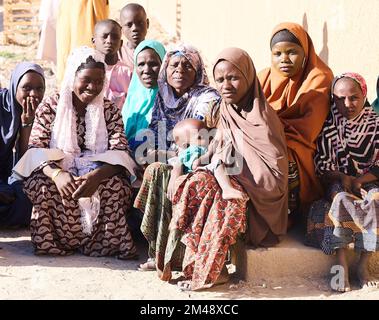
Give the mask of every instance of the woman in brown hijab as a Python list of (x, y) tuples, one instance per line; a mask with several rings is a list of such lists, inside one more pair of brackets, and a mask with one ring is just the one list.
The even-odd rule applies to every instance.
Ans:
[[(276, 113), (268, 104), (260, 87), (251, 58), (245, 51), (237, 48), (227, 48), (219, 54), (214, 67), (214, 76), (217, 88), (222, 97), (218, 126), (223, 138), (216, 142), (217, 148), (211, 163), (223, 164), (232, 173), (231, 182), (235, 188), (246, 192), (249, 198), (247, 220), (247, 241), (254, 246), (269, 246), (277, 243), (280, 236), (286, 234), (287, 222), (287, 186), (287, 172), (288, 168), (287, 151), (283, 127)], [(170, 226), (171, 230), (180, 229), (184, 234), (181, 240), (186, 246), (186, 250), (183, 265), (183, 272), (188, 281), (179, 282), (181, 288), (195, 290), (209, 287), (220, 281), (222, 271), (229, 246), (234, 243), (239, 232), (244, 232), (246, 224), (245, 218), (246, 200), (223, 200), (221, 189), (210, 171), (199, 170), (192, 174), (179, 186), (173, 201), (173, 216)], [(236, 159), (241, 158), (240, 162), (232, 163), (230, 155), (235, 155)]]
[(290, 212), (306, 212), (308, 205), (322, 196), (321, 186), (315, 175), (313, 159), (316, 148), (316, 140), (321, 130), (329, 111), (329, 92), (333, 76), (332, 72), (321, 59), (317, 56), (311, 39), (307, 33), (300, 25), (293, 23), (280, 23), (273, 31), (271, 40), (272, 66), (260, 72), (258, 76), (268, 102), (276, 111), (284, 126), (288, 149), (289, 167), (289, 206)]

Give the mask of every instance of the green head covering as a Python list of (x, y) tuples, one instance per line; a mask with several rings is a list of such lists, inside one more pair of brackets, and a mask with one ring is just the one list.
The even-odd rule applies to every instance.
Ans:
[[(157, 92), (158, 92), (158, 85), (154, 88), (146, 88), (141, 82), (137, 74), (135, 68), (133, 74), (131, 82), (129, 86), (127, 97), (122, 110), (122, 114), (125, 131), (129, 144), (130, 148), (134, 151), (141, 142), (137, 142), (134, 140), (137, 133), (139, 131), (147, 128), (150, 123), (152, 114), (152, 110)], [(158, 55), (162, 62), (166, 52), (164, 47), (160, 42), (153, 40), (143, 40), (136, 48), (134, 54), (134, 65), (136, 65), (137, 57), (140, 52), (147, 48), (153, 49)]]

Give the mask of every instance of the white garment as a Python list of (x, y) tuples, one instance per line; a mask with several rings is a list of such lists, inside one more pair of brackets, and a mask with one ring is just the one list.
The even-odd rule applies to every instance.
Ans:
[[(77, 131), (76, 112), (73, 103), (74, 82), (78, 68), (83, 63), (91, 56), (96, 62), (100, 62), (104, 64), (104, 55), (92, 48), (84, 46), (73, 50), (68, 59), (57, 108), (56, 117), (53, 126), (50, 144), (50, 148), (57, 148), (61, 150), (65, 153), (65, 157), (62, 162), (62, 168), (74, 175), (80, 175), (90, 167), (91, 161), (86, 157), (96, 154), (105, 152), (108, 148), (108, 134), (104, 114), (104, 95), (105, 91), (108, 86), (106, 78), (102, 90), (86, 108), (85, 121), (86, 132), (85, 133), (85, 145), (87, 150), (83, 153), (78, 145)], [(82, 198), (78, 200), (79, 206), (81, 210), (81, 219), (83, 232), (91, 234), (93, 224), (96, 220), (100, 210), (100, 197), (97, 191), (89, 198)]]
[(56, 24), (58, 12), (59, 4), (60, 0), (41, 0), (39, 12), (39, 19), (41, 26), (41, 30), (38, 48), (36, 58), (40, 59), (54, 62), (56, 64), (57, 55), (56, 48)]

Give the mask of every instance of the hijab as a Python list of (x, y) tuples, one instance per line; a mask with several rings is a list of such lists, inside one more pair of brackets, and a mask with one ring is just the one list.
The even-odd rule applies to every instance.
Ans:
[(147, 48), (154, 50), (162, 62), (166, 51), (164, 47), (160, 42), (153, 40), (143, 40), (136, 48), (134, 54), (134, 64), (135, 66), (132, 78), (128, 91), (128, 95), (122, 110), (122, 114), (123, 118), (125, 131), (129, 144), (132, 149), (135, 149), (133, 141), (138, 131), (147, 128), (151, 121), (153, 105), (158, 91), (158, 86), (151, 88), (146, 88), (141, 82), (136, 72), (137, 64), (137, 58), (139, 53)]
[(0, 148), (0, 169), (1, 174), (0, 179), (4, 179), (10, 174), (10, 170), (14, 164), (12, 160), (12, 151), (20, 128), (21, 122), (22, 106), (16, 101), (16, 94), (18, 85), (22, 77), (27, 73), (32, 71), (38, 73), (44, 80), (44, 74), (43, 70), (39, 65), (29, 62), (21, 62), (16, 66), (11, 75), (10, 84), (8, 89), (0, 89), (0, 133), (1, 137)]
[(300, 185), (300, 199), (302, 204), (308, 204), (322, 196), (322, 188), (315, 174), (313, 159), (316, 148), (316, 142), (330, 109), (329, 94), (333, 76), (332, 72), (316, 53), (311, 39), (303, 27), (295, 23), (281, 23), (273, 29), (272, 37), (282, 30), (287, 30), (298, 39), (305, 53), (305, 58), (301, 72), (291, 78), (282, 76), (274, 67), (267, 68), (258, 75), (264, 93), (268, 102), (277, 112), (284, 125), (287, 143), (289, 160), (296, 163), (299, 171)]
[[(154, 133), (156, 138), (155, 144), (160, 149), (170, 147), (170, 136), (167, 140), (167, 133), (170, 133), (177, 122), (187, 118), (193, 118), (201, 120), (205, 120), (204, 114), (209, 112), (208, 102), (220, 99), (216, 90), (209, 86), (209, 82), (203, 61), (197, 49), (190, 45), (186, 44), (182, 44), (167, 52), (162, 64), (158, 79), (158, 85), (159, 89), (157, 97), (154, 104), (153, 111), (152, 120), (149, 127)], [(167, 81), (167, 68), (171, 58), (173, 55), (182, 55), (190, 62), (196, 73), (195, 80), (192, 86), (180, 98), (176, 97), (172, 88)], [(165, 130), (161, 130), (160, 123), (165, 123)], [(164, 141), (165, 146), (157, 141)]]
[[(73, 50), (68, 59), (67, 65), (58, 103), (56, 117), (54, 121), (50, 146), (52, 148), (57, 148), (65, 152), (68, 158), (78, 157), (82, 151), (78, 145), (76, 114), (73, 102), (74, 83), (77, 70), (82, 63), (86, 63), (87, 58), (90, 56), (97, 62), (104, 63), (104, 56), (98, 51), (92, 48), (82, 46)], [(85, 141), (86, 149), (91, 153), (104, 153), (108, 148), (108, 135), (104, 115), (104, 91), (108, 86), (105, 78), (102, 90), (86, 108), (85, 121), (86, 128)]]
[(338, 112), (338, 108), (333, 101), (330, 113), (318, 141), (317, 152), (315, 158), (315, 165), (317, 174), (321, 175), (327, 171), (338, 171), (348, 175), (355, 176), (365, 174), (379, 165), (379, 117), (367, 102), (367, 87), (365, 79), (360, 75), (356, 73), (348, 72), (335, 77), (332, 83), (331, 92), (333, 93), (334, 87), (338, 80), (342, 78), (348, 78), (352, 79), (359, 84), (366, 101), (360, 113), (354, 119), (348, 119)]
[(287, 219), (288, 215), (287, 208), (287, 186), (288, 164), (285, 137), (282, 125), (276, 113), (267, 102), (258, 80), (252, 59), (246, 52), (238, 48), (229, 48), (224, 50), (218, 55), (215, 65), (219, 62), (225, 60), (234, 65), (243, 75), (248, 85), (248, 89), (243, 100), (245, 105), (240, 106), (229, 104), (222, 100), (220, 110), (220, 121), (219, 130), (223, 130), (223, 136), (227, 138), (220, 142), (217, 148), (216, 154), (224, 163), (228, 163), (228, 152), (222, 152), (228, 149), (224, 141), (231, 141), (232, 148), (243, 157), (242, 172), (235, 176), (249, 196), (254, 208), (249, 217), (249, 238), (251, 243), (259, 246), (269, 231), (276, 236), (285, 234), (287, 226)]

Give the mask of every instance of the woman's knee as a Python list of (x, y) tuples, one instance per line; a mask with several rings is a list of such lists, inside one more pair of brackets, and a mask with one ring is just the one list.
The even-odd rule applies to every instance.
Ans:
[(155, 175), (155, 173), (165, 169), (169, 168), (169, 165), (168, 165), (164, 163), (159, 162), (155, 162), (151, 164), (146, 168), (146, 169), (144, 173), (144, 179)]

